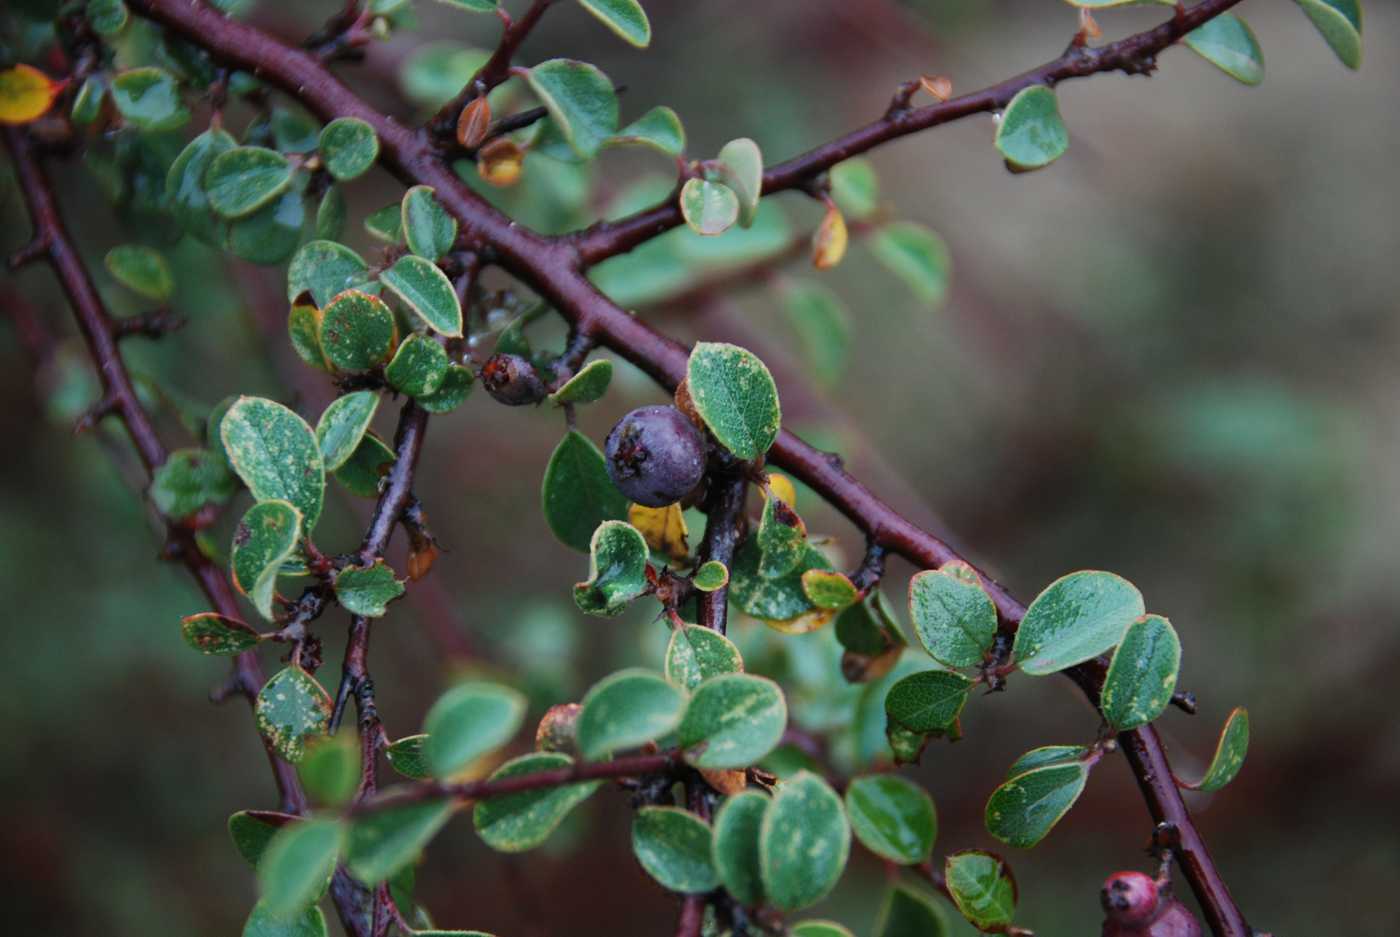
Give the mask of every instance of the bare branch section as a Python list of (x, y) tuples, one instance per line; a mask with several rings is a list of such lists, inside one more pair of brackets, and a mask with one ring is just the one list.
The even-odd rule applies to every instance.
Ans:
[[(287, 46), (255, 28), (228, 19), (211, 8), (181, 0), (130, 0), (129, 7), (211, 52), (226, 65), (250, 71), (289, 94), (322, 118), (357, 117), (369, 123), (380, 139), (382, 163), (404, 183), (430, 185), (443, 205), (459, 221), (464, 244), (534, 287), (581, 334), (611, 348), (671, 390), (684, 376), (688, 350), (615, 305), (586, 279), (585, 267), (633, 248), (681, 223), (679, 208), (670, 203), (612, 224), (596, 226), (571, 238), (546, 238), (517, 224), (472, 193), (442, 160), (434, 136), (427, 130), (412, 130), (378, 112), (330, 74), (315, 55)], [(769, 170), (764, 179), (764, 194), (804, 187), (835, 164), (892, 140), (968, 116), (1003, 109), (1017, 91), (1034, 84), (1053, 84), (1102, 72), (1151, 73), (1158, 54), (1193, 29), (1236, 5), (1240, 0), (1205, 0), (1160, 26), (1097, 49), (1073, 48), (1052, 62), (987, 89), (932, 107), (910, 110), (897, 108), (871, 124)], [(822, 495), (865, 533), (869, 541), (925, 569), (962, 558), (941, 540), (901, 516), (826, 456), (785, 430), (769, 453), (769, 459)], [(1248, 937), (1250, 931), (1213, 863), (1172, 780), (1161, 741), (1151, 725), (1124, 734), (1122, 742), (1154, 818), (1175, 824), (1182, 834), (1177, 851), (1184, 872), (1216, 935)], [(1005, 588), (986, 578), (987, 587), (1008, 629), (1020, 621), (1025, 609)], [(1068, 673), (1097, 705), (1100, 680), (1093, 668), (1078, 668)]]

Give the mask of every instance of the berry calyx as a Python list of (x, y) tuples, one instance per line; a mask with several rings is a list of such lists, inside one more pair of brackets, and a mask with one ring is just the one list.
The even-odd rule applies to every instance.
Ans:
[(1124, 925), (1141, 926), (1152, 921), (1158, 909), (1159, 897), (1157, 884), (1152, 877), (1137, 871), (1121, 871), (1108, 876), (1101, 890), (1101, 900), (1108, 922)]
[(680, 501), (699, 484), (705, 469), (705, 443), (701, 434), (681, 412), (672, 406), (648, 406), (631, 411), (616, 424), (606, 440), (605, 450), (608, 473), (617, 487), (630, 501), (649, 507), (661, 507)]

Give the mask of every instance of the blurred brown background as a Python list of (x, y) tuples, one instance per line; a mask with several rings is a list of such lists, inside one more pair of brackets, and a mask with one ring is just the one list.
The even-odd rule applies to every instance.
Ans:
[[(1061, 87), (1072, 150), (1047, 172), (1009, 176), (991, 146), (992, 118), (975, 117), (876, 152), (885, 202), (942, 232), (954, 254), (954, 290), (943, 309), (925, 310), (858, 247), (826, 280), (848, 300), (855, 322), (852, 368), (833, 392), (791, 388), (797, 362), (771, 292), (746, 293), (723, 307), (655, 314), (672, 333), (752, 343), (779, 371), (790, 425), (842, 450), (855, 472), (917, 520), (955, 531), (954, 541), (1025, 597), (1072, 568), (1108, 568), (1129, 576), (1180, 631), (1186, 652), (1181, 684), (1201, 697), (1198, 717), (1168, 711), (1159, 724), (1183, 775), (1203, 768), (1225, 713), (1242, 703), (1253, 715), (1253, 746), (1241, 777), (1217, 796), (1191, 798), (1198, 820), (1251, 923), (1280, 935), (1398, 932), (1400, 740), (1388, 683), (1397, 658), (1400, 425), (1400, 189), (1394, 181), (1400, 9), (1379, 0), (1366, 3), (1366, 62), (1358, 76), (1342, 68), (1294, 3), (1251, 0), (1241, 7), (1267, 52), (1268, 80), (1257, 90), (1238, 85), (1184, 49), (1168, 51), (1154, 80), (1105, 76)], [(275, 800), (246, 708), (205, 703), (224, 666), (184, 648), (175, 623), (205, 605), (181, 571), (155, 562), (158, 540), (126, 477), (109, 460), (121, 437), (68, 432), (89, 388), (52, 372), (38, 386), (8, 323), (1, 326), (0, 596), (4, 597), (1, 792), (10, 814), (0, 829), (14, 933), (237, 934), (256, 887), (223, 831), (226, 814)], [(775, 162), (880, 114), (897, 82), (927, 71), (951, 75), (959, 92), (980, 87), (1058, 55), (1074, 28), (1074, 12), (1056, 0), (646, 0), (656, 37), (648, 53), (632, 51), (564, 2), (526, 46), (524, 62), (562, 55), (593, 60), (626, 86), (624, 120), (662, 102), (681, 113), (696, 157), (749, 134)], [(505, 411), (481, 395), (431, 428), (419, 491), (449, 551), (417, 604), (400, 603), (375, 631), (373, 666), (384, 716), (395, 736), (417, 731), (425, 708), (450, 678), (440, 634), (454, 628), (548, 702), (575, 699), (599, 676), (628, 662), (657, 666), (660, 629), (646, 618), (583, 619), (568, 598), (587, 561), (554, 544), (538, 512), (538, 478), (561, 429), (557, 413)], [(670, 934), (676, 908), (631, 859), (624, 797), (603, 791), (542, 850), (514, 858), (490, 854), (460, 818), (438, 839), (421, 873), (420, 894), (442, 923), (512, 936)], [(207, 405), (232, 392), (260, 393), (320, 409), (307, 384), (295, 389), (280, 329), (282, 273), (191, 252), (176, 254), (188, 327), (167, 343), (130, 343), (132, 364)], [(1121, 759), (1096, 770), (1084, 799), (1040, 848), (1008, 854), (1021, 882), (1020, 922), (1046, 936), (1097, 934), (1097, 884), (1114, 868), (1144, 868), (1149, 821)], [(1091, 739), (1096, 721), (1067, 682), (1018, 679), (1006, 694), (971, 703), (961, 744), (931, 747), (920, 772), (940, 806), (939, 853), (994, 844), (981, 827), (982, 803), (1014, 756), (1033, 745)], [(59, 169), (61, 200), (94, 265), (122, 235), (80, 164)], [(857, 846), (848, 878), (817, 913), (869, 931), (885, 873)], [(493, 43), (493, 22), (418, 0), (424, 35)], [(627, 370), (583, 424), (598, 440), (622, 411), (661, 396)], [(367, 70), (344, 69), (378, 101), (393, 102), (393, 66), (418, 40), (406, 35), (373, 50)], [(71, 332), (65, 306), (46, 270), (6, 280), (55, 331)], [(292, 9), (262, 2), (253, 19), (288, 36), (302, 36), (337, 5), (324, 0)], [(595, 174), (598, 201), (664, 161), (627, 153), (606, 155)], [(398, 196), (383, 174), (351, 190), (351, 220)], [(1160, 21), (1159, 8), (1102, 13), (1110, 37)], [(854, 531), (807, 499), (802, 513), (857, 555)], [(5, 191), (3, 247), (21, 245), (28, 226), (11, 190)], [(322, 526), (349, 546), (367, 507), (359, 503)], [(325, 620), (329, 683), (339, 658), (341, 612)], [(781, 198), (800, 228), (818, 216), (800, 195)], [(894, 563), (887, 590), (901, 607), (908, 567)], [(167, 440), (186, 445), (177, 423), (165, 422)], [(117, 310), (128, 301), (99, 273)]]

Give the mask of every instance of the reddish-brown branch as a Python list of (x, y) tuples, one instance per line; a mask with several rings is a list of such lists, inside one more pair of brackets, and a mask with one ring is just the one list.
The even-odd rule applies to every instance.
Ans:
[(701, 937), (706, 900), (704, 895), (691, 894), (684, 897), (675, 937)]
[[(710, 472), (710, 489), (703, 505), (707, 518), (706, 530), (698, 555), (699, 562), (716, 561), (722, 563), (727, 569), (733, 566), (733, 557), (743, 532), (745, 500), (748, 488), (748, 482), (741, 465), (724, 472)], [(698, 594), (699, 624), (723, 634), (727, 631), (727, 599), (729, 588), (727, 584), (722, 588)]]

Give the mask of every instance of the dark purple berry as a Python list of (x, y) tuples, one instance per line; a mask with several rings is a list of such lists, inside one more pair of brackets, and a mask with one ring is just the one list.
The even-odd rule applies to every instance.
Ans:
[(487, 360), (481, 371), (482, 383), (489, 394), (499, 402), (511, 406), (518, 406), (537, 403), (547, 395), (547, 390), (532, 364), (520, 356), (511, 354), (496, 354)]
[(681, 412), (672, 406), (648, 406), (631, 411), (618, 422), (608, 436), (605, 449), (609, 474), (617, 487), (630, 500), (643, 506), (660, 507), (679, 501), (695, 488), (703, 476), (705, 465), (705, 443), (701, 434)]

